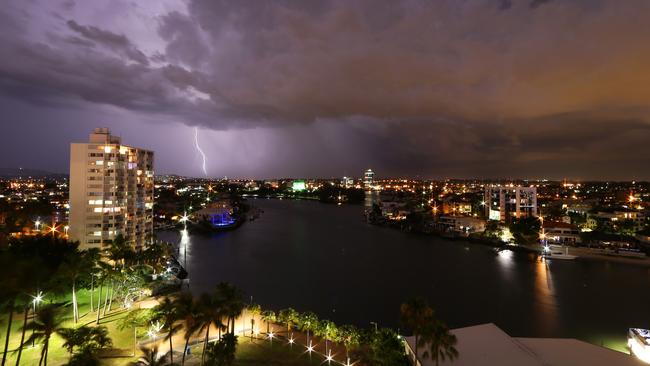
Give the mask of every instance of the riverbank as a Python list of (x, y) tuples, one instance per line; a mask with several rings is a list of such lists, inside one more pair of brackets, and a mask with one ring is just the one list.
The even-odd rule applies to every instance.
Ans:
[(646, 257), (633, 257), (623, 256), (611, 253), (607, 253), (601, 249), (594, 249), (582, 247), (568, 247), (568, 254), (578, 256), (577, 260), (594, 261), (602, 261), (613, 262), (623, 264), (633, 265), (646, 267), (650, 267), (650, 258)]

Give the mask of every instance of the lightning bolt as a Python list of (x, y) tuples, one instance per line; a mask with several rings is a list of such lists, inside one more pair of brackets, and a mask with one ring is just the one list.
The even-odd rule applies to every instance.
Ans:
[(195, 140), (194, 138), (195, 146), (196, 148), (201, 155), (202, 157), (202, 169), (205, 176), (207, 177), (206, 160), (206, 156), (205, 154), (199, 145), (198, 140), (198, 128), (195, 127), (194, 131), (195, 133)]

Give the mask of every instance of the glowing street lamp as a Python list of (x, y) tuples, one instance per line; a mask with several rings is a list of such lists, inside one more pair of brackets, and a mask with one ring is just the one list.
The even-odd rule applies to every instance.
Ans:
[(327, 364), (331, 364), (331, 362), (333, 359), (332, 355), (331, 354), (331, 348), (328, 352), (328, 354), (326, 358), (326, 361), (329, 363)]
[(314, 347), (312, 346), (312, 342), (310, 339), (309, 344), (308, 348), (307, 346), (307, 351), (309, 355), (310, 359), (311, 362), (312, 352), (314, 351)]
[(67, 238), (68, 235), (69, 227), (70, 226), (66, 225), (64, 227), (64, 233)]
[(269, 337), (271, 347), (272, 347), (273, 337), (274, 337), (274, 333), (272, 331), (268, 333), (268, 339)]
[(35, 222), (36, 230), (39, 231), (40, 229), (41, 223), (40, 219), (37, 219)]
[(295, 342), (295, 340), (293, 336), (293, 332), (292, 332), (290, 337), (288, 341), (290, 345), (291, 349), (292, 347)]
[[(32, 296), (33, 300), (32, 299), (33, 309), (33, 316), (35, 319), (36, 315), (36, 308), (43, 300), (43, 295), (42, 291), (38, 291), (38, 293), (34, 296)], [(32, 331), (32, 339), (33, 337), (32, 347), (35, 347), (35, 339), (33, 338), (34, 330), (33, 328)]]
[(183, 223), (185, 228), (186, 228), (187, 221), (189, 221), (189, 218), (186, 211), (184, 211), (183, 215), (180, 219), (179, 221)]
[(48, 232), (52, 234), (52, 236), (55, 236), (55, 232), (56, 234), (58, 231), (58, 227), (57, 225), (53, 223), (48, 229)]

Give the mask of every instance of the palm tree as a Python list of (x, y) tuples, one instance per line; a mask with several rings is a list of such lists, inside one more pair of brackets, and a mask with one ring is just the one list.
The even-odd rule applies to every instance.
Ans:
[(73, 319), (75, 324), (79, 321), (79, 316), (78, 303), (76, 293), (76, 285), (79, 278), (88, 274), (91, 269), (95, 265), (94, 261), (99, 252), (97, 248), (92, 248), (85, 252), (75, 251), (66, 256), (59, 270), (59, 275), (71, 282), (72, 290), (72, 301)]
[(21, 332), (21, 339), (18, 348), (18, 352), (16, 360), (16, 366), (20, 366), (20, 361), (25, 340), (26, 327), (28, 319), (30, 309), (32, 309), (32, 302), (27, 300), (24, 304), (23, 324)]
[(154, 346), (150, 348), (144, 346), (140, 346), (140, 349), (143, 355), (135, 362), (133, 362), (129, 365), (136, 366), (165, 366), (165, 357), (158, 357), (158, 347)]
[(186, 351), (192, 337), (197, 331), (200, 326), (197, 320), (198, 314), (197, 303), (190, 293), (182, 293), (175, 301), (176, 310), (179, 318), (183, 321), (184, 336), (185, 344), (183, 350), (181, 365), (185, 364)]
[(317, 326), (319, 322), (318, 318), (316, 314), (312, 312), (304, 312), (299, 317), (299, 327), (301, 331), (307, 331), (307, 344), (309, 341), (310, 331), (313, 331)]
[(162, 321), (168, 330), (165, 340), (168, 340), (169, 344), (169, 349), (170, 363), (173, 364), (173, 346), (172, 341), (173, 335), (182, 329), (184, 325), (177, 323), (179, 317), (178, 308), (175, 302), (168, 297), (166, 297), (154, 310), (155, 313), (154, 320)]
[(339, 328), (339, 336), (345, 346), (346, 350), (346, 357), (349, 358), (349, 353), (350, 349), (354, 348), (360, 345), (361, 335), (359, 331), (355, 326), (351, 325), (344, 325)]
[(114, 267), (121, 263), (122, 268), (125, 268), (127, 258), (132, 258), (133, 256), (132, 252), (133, 252), (131, 245), (122, 234), (118, 234), (114, 239), (106, 252), (108, 258), (114, 263)]
[(324, 338), (326, 342), (326, 354), (329, 349), (329, 341), (336, 341), (338, 337), (338, 329), (335, 323), (329, 320), (323, 320), (319, 322), (318, 321), (318, 325), (315, 331), (315, 334), (322, 338)]
[(270, 333), (270, 323), (275, 322), (276, 322), (277, 318), (275, 312), (271, 310), (266, 310), (261, 313), (261, 319), (266, 322), (267, 326), (267, 334)]
[(213, 295), (207, 294), (202, 294), (198, 301), (198, 306), (199, 310), (197, 318), (197, 323), (200, 324), (197, 328), (197, 332), (205, 331), (205, 338), (203, 347), (201, 364), (204, 363), (206, 347), (208, 343), (210, 327), (214, 324), (220, 332), (225, 326), (222, 321), (224, 315), (223, 312), (222, 304), (219, 298)]
[(432, 318), (431, 317), (422, 330), (422, 337), (419, 341), (420, 345), (429, 347), (423, 352), (423, 358), (430, 358), (437, 366), (440, 360), (444, 361), (448, 359), (451, 361), (455, 360), (459, 354), (455, 346), (457, 342), (456, 336), (450, 332), (448, 327), (442, 322)]
[(216, 287), (215, 296), (219, 299), (222, 304), (224, 314), (227, 318), (227, 328), (230, 333), (234, 334), (235, 322), (236, 317), (240, 316), (245, 306), (242, 292), (233, 285), (225, 282), (220, 282)]
[(420, 297), (410, 299), (401, 305), (400, 310), (402, 322), (413, 331), (415, 338), (415, 353), (418, 357), (418, 348), (419, 344), (418, 340), (423, 328), (433, 316), (433, 310), (424, 299)]
[(5, 271), (9, 275), (5, 277), (0, 282), (0, 297), (2, 299), (2, 309), (8, 312), (9, 316), (7, 322), (7, 328), (5, 338), (4, 350), (2, 360), (2, 366), (4, 366), (7, 358), (9, 342), (13, 317), (16, 305), (17, 297), (20, 295), (22, 286), (19, 268), (19, 264), (11, 253), (3, 250), (0, 254), (0, 265)]
[(32, 334), (28, 339), (26, 343), (38, 340), (39, 341), (43, 340), (43, 347), (39, 362), (39, 366), (42, 364), (47, 366), (47, 360), (49, 348), (49, 341), (52, 335), (60, 331), (63, 320), (61, 313), (62, 308), (64, 304), (60, 303), (53, 303), (42, 306), (37, 312), (35, 320), (26, 326), (28, 330), (33, 330)]
[(57, 332), (64, 342), (62, 346), (67, 349), (71, 355), (75, 353), (75, 348), (82, 353), (93, 353), (100, 349), (112, 346), (112, 341), (108, 335), (107, 327), (101, 326), (96, 327), (82, 326), (78, 328), (69, 328), (59, 329)]
[(208, 346), (207, 357), (207, 365), (212, 366), (228, 366), (232, 364), (235, 358), (235, 354), (237, 345), (237, 336), (231, 333), (226, 333), (220, 340)]
[(254, 330), (255, 324), (255, 316), (259, 316), (262, 312), (261, 308), (259, 304), (250, 304), (247, 308), (249, 313), (251, 314), (251, 320), (250, 318), (251, 328), (250, 332), (251, 340), (252, 341), (253, 339)]
[(287, 337), (289, 334), (294, 324), (298, 323), (299, 314), (297, 311), (292, 308), (288, 308), (280, 311), (278, 317), (281, 321), (287, 325)]

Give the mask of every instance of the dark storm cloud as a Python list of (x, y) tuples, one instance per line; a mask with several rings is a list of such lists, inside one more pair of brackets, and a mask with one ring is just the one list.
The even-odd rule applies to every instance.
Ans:
[[(186, 6), (164, 6), (149, 13), (137, 2), (96, 3), (97, 12), (79, 10), (89, 4), (42, 2), (33, 7), (15, 1), (0, 11), (0, 52), (11, 57), (0, 58), (0, 94), (41, 105), (111, 105), (164, 122), (175, 121), (219, 130), (261, 128), (298, 138), (310, 138), (324, 124), (331, 126), (330, 141), (315, 142), (323, 148), (339, 140), (339, 151), (358, 157), (352, 169), (363, 168), (364, 160), (393, 173), (498, 176), (515, 167), (526, 174), (565, 172), (579, 164), (574, 175), (596, 174), (598, 170), (588, 167), (596, 161), (611, 162), (613, 171), (649, 155), (645, 144), (635, 142), (647, 137), (650, 100), (650, 44), (650, 1), (581, 0), (563, 1), (534, 0), (402, 1), (279, 1), (269, 2), (190, 0)], [(326, 166), (315, 153), (309, 163)], [(119, 11), (136, 14), (131, 20)], [(313, 130), (289, 130), (296, 126)]]
[(148, 65), (149, 62), (146, 56), (131, 43), (128, 38), (122, 35), (103, 30), (93, 26), (84, 26), (80, 25), (73, 20), (68, 20), (67, 25), (74, 31), (89, 40), (105, 46), (114, 51), (125, 56), (129, 59), (144, 65)]

